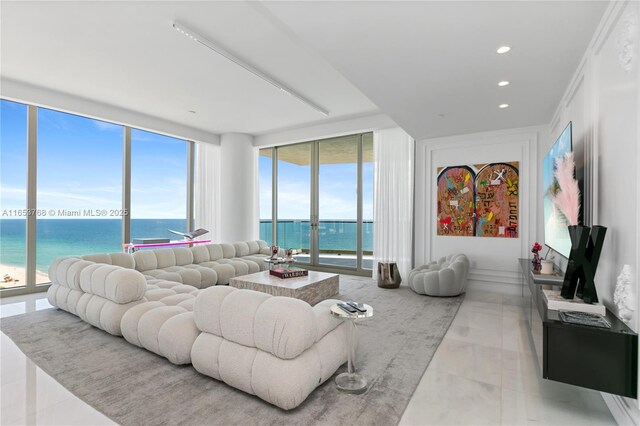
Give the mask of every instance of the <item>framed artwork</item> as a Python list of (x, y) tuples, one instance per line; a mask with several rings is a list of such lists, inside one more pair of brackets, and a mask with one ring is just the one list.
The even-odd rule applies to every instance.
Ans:
[(437, 184), (437, 234), (451, 236), (468, 236), (510, 238), (518, 238), (519, 202), (519, 162), (495, 163), (452, 166), (438, 169)]

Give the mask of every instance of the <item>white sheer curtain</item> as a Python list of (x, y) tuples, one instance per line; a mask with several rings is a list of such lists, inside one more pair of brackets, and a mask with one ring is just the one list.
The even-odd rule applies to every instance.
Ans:
[(374, 240), (373, 255), (374, 259), (373, 272), (375, 278), (378, 262), (396, 262), (403, 281), (407, 279), (412, 266), (412, 239), (414, 160), (414, 140), (400, 128), (392, 128), (374, 131), (375, 184), (374, 189)]
[(194, 192), (195, 204), (194, 211), (195, 227), (207, 229), (211, 232), (200, 239), (210, 239), (214, 242), (220, 242), (220, 147), (212, 144), (204, 143), (196, 143), (195, 172), (195, 185)]

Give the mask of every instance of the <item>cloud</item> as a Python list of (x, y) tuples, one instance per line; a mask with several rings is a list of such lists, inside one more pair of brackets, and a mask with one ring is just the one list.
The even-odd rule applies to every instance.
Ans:
[(97, 120), (93, 120), (93, 125), (98, 129), (102, 131), (122, 131), (123, 127), (115, 124)]

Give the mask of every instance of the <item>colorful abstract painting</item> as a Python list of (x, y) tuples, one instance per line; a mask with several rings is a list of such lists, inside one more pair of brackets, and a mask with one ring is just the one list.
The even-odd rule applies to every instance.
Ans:
[(437, 185), (438, 189), (437, 234), (452, 236), (471, 236), (509, 238), (518, 238), (519, 200), (519, 162), (480, 164), (446, 167), (438, 169)]

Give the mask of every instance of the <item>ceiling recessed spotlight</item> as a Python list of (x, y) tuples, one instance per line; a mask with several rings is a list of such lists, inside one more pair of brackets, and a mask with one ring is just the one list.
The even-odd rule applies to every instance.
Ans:
[(498, 48), (497, 51), (498, 54), (503, 54), (508, 52), (512, 49), (508, 46), (502, 46)]
[(506, 104), (501, 104), (500, 103), (499, 108), (503, 109), (509, 107), (509, 104), (508, 104), (504, 103)]
[(511, 83), (508, 81), (500, 81), (498, 84), (498, 86), (503, 87), (508, 85)]

